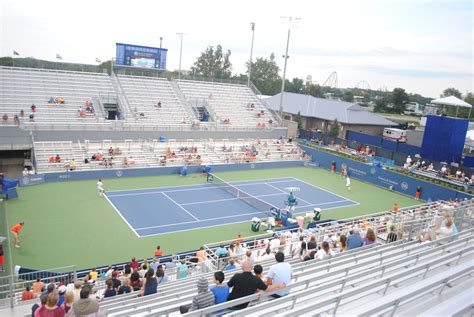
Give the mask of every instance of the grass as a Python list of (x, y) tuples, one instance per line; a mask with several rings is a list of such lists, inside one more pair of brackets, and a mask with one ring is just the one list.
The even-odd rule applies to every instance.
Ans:
[[(195, 249), (204, 244), (235, 238), (239, 232), (245, 236), (255, 235), (250, 228), (250, 222), (239, 223), (195, 230), (138, 238), (134, 234), (106, 200), (98, 196), (95, 180), (80, 181), (42, 184), (42, 185), (19, 188), (19, 199), (8, 201), (4, 204), (10, 226), (20, 221), (26, 221), (21, 236), (22, 245), (20, 249), (14, 248), (13, 241), (10, 242), (14, 264), (29, 268), (42, 269), (72, 265), (76, 265), (79, 269), (128, 261), (133, 256), (140, 258), (152, 257), (156, 245), (160, 245), (165, 254), (170, 254)], [(358, 202), (359, 205), (344, 207), (323, 211), (322, 219), (342, 219), (391, 209), (395, 201), (400, 207), (416, 205), (418, 202), (412, 198), (352, 179), (352, 191), (346, 190), (344, 178), (323, 169), (300, 167), (293, 168), (222, 172), (217, 174), (227, 181), (250, 180), (277, 177), (295, 177)], [(177, 175), (108, 179), (104, 181), (107, 190), (133, 189), (196, 184), (205, 183), (204, 177), (194, 174), (187, 177), (181, 177)]]

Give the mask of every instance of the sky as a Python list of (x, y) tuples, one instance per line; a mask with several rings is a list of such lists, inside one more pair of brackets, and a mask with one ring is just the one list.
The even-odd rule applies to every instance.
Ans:
[(275, 54), (277, 63), (282, 71), (289, 25), (281, 18), (290, 16), (301, 18), (296, 25), (291, 25), (287, 71), (287, 79), (297, 77), (306, 80), (309, 74), (315, 83), (323, 84), (332, 72), (337, 72), (338, 87), (367, 87), (386, 90), (400, 87), (409, 92), (437, 98), (447, 86), (456, 88), (464, 94), (468, 91), (474, 91), (473, 40), (473, 2), (461, 0), (325, 0), (292, 1), (268, 0), (186, 1), (182, 0), (162, 1), (114, 1), (0, 0), (0, 55), (10, 57), (14, 49), (23, 57), (34, 57), (40, 59), (55, 60), (56, 54), (60, 54), (65, 62), (94, 63), (96, 58), (107, 60), (115, 55), (115, 42), (158, 47), (163, 36), (163, 47), (168, 49), (167, 70), (179, 69), (180, 40), (176, 33), (185, 33), (183, 40), (182, 69), (189, 69), (206, 46), (222, 45), (224, 50), (230, 49), (234, 73), (246, 72), (245, 62), (249, 60), (252, 34), (249, 22), (255, 22), (255, 36), (253, 57), (269, 57), (271, 53)]

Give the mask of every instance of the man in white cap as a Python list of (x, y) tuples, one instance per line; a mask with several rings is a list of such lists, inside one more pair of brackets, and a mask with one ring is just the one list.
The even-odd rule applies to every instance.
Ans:
[(321, 217), (321, 208), (314, 208), (313, 213), (314, 214), (313, 221), (319, 221)]

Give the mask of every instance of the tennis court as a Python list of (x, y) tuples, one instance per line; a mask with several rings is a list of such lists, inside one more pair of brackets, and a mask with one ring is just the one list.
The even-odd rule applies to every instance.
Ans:
[(298, 203), (295, 213), (311, 210), (316, 207), (323, 209), (339, 208), (358, 204), (359, 203), (296, 178), (289, 177), (225, 183), (218, 178), (212, 183), (194, 185), (128, 190), (107, 191), (106, 198), (121, 217), (138, 237), (142, 237), (200, 228), (211, 227), (240, 222), (248, 221), (253, 217), (268, 217), (270, 207), (283, 208), (289, 191), (294, 190)]

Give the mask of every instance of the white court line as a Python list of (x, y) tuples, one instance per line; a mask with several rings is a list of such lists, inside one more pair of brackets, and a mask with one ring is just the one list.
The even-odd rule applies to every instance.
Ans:
[(183, 210), (196, 220), (199, 221), (200, 221), (200, 220), (187, 210), (178, 203), (173, 199), (165, 193), (163, 191), (162, 194), (176, 205), (181, 209)]
[[(182, 203), (179, 205), (185, 205), (183, 206), (189, 205), (193, 205), (205, 203), (211, 203), (225, 201), (242, 200), (239, 198), (226, 198), (228, 199), (223, 199), (211, 200), (195, 202), (187, 203)], [(255, 196), (253, 196), (257, 198), (264, 197), (281, 195), (281, 193), (276, 193), (278, 194), (270, 194)]]
[[(301, 201), (302, 201), (308, 204), (312, 205), (313, 203), (307, 201), (296, 195), (294, 195), (295, 197)], [(274, 186), (269, 183), (267, 183), (267, 185), (282, 192), (283, 193), (287, 194), (286, 192), (281, 189)]]
[(122, 219), (129, 227), (132, 231), (133, 232), (134, 232), (136, 236), (140, 238), (141, 237), (136, 231), (125, 218), (115, 205), (113, 204), (109, 198), (108, 198), (106, 193), (104, 193), (104, 196), (114, 209)]
[[(201, 184), (201, 186), (205, 186), (205, 187), (197, 188), (190, 188), (173, 190), (157, 191), (138, 193), (119, 194), (117, 195), (110, 195), (110, 197), (134, 196), (141, 195), (145, 195), (163, 193), (173, 193), (178, 192), (189, 191), (206, 190), (213, 189), (213, 184)], [(246, 186), (257, 185), (270, 184), (267, 182), (260, 182), (258, 183), (236, 185), (232, 183), (230, 184), (236, 187)], [(271, 183), (278, 183), (291, 181), (291, 179), (286, 179), (288, 180), (277, 181)], [(155, 188), (153, 189), (157, 189), (159, 188)]]
[(301, 182), (313, 187), (317, 188), (321, 190), (339, 197), (352, 202), (356, 204), (360, 204), (357, 202), (352, 200), (338, 194), (334, 193), (330, 191), (320, 187), (307, 182), (299, 179), (297, 178), (292, 177), (293, 179)]
[[(199, 184), (181, 185), (167, 186), (148, 188), (140, 188), (119, 190), (109, 191), (107, 192), (110, 193), (120, 192), (127, 191), (136, 191), (145, 190), (158, 189), (160, 188), (165, 189), (169, 188), (188, 187), (197, 187), (201, 186), (210, 187), (211, 183), (205, 183), (203, 184)], [(295, 178), (291, 177), (278, 177), (276, 178), (257, 179), (253, 180), (237, 181), (230, 183), (251, 182), (262, 182), (268, 180), (291, 180)]]
[[(239, 223), (249, 222), (249, 220), (243, 220), (245, 221), (231, 222), (233, 223), (223, 224), (205, 226), (201, 226), (196, 228), (190, 228), (178, 230), (175, 230), (171, 232), (165, 232), (150, 234), (139, 236), (139, 238), (145, 238), (155, 236), (164, 235), (179, 232), (191, 231), (205, 229), (205, 228), (220, 227), (233, 225)], [(350, 207), (348, 206), (335, 206), (337, 207), (326, 208), (322, 210), (328, 210), (346, 207)], [(311, 206), (316, 206), (314, 205), (311, 205), (307, 206), (300, 206), (296, 208), (305, 208)], [(309, 211), (309, 209), (297, 213), (297, 214), (301, 214), (307, 211)], [(263, 212), (256, 212), (255, 215), (261, 214)], [(357, 205), (361, 205), (358, 203), (354, 204)], [(214, 219), (221, 219), (221, 217), (217, 218)], [(190, 222), (194, 224), (195, 221)], [(204, 222), (206, 220), (204, 220), (200, 222)], [(170, 226), (168, 225), (162, 225), (165, 226)], [(136, 229), (138, 230), (142, 229), (141, 227), (140, 229)], [(154, 228), (156, 227), (152, 227), (150, 228)]]
[(186, 224), (193, 223), (209, 221), (222, 219), (233, 218), (243, 216), (253, 215), (262, 214), (262, 213), (265, 214), (265, 212), (257, 212), (259, 211), (255, 212), (242, 214), (240, 214), (229, 216), (219, 217), (204, 219), (197, 221), (192, 221), (177, 223), (170, 224), (164, 225), (152, 226), (148, 227), (138, 228), (135, 230), (141, 230), (157, 228), (166, 227), (170, 226)]

